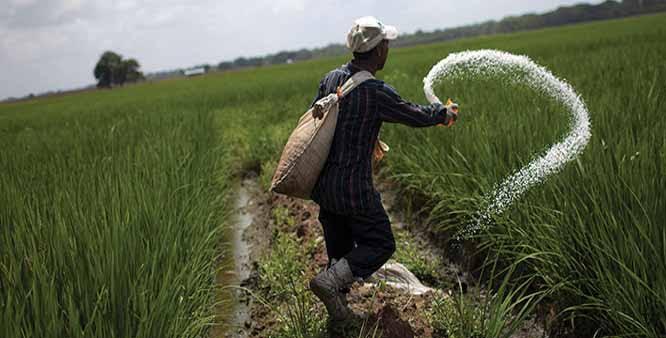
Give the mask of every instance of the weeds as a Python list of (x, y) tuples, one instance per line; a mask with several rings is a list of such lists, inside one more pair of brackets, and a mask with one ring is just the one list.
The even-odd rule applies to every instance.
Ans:
[(260, 287), (266, 291), (266, 297), (277, 300), (284, 301), (284, 297), (290, 294), (290, 290), (293, 286), (293, 279), (299, 277), (303, 278), (303, 274), (306, 268), (306, 263), (300, 253), (301, 247), (298, 242), (289, 235), (279, 231), (276, 239), (273, 243), (273, 249), (270, 255), (261, 260), (259, 267), (261, 279)]
[[(530, 291), (533, 280), (529, 279), (517, 285), (512, 282), (513, 268), (505, 274), (497, 287), (488, 291), (484, 291), (480, 288), (473, 288), (472, 294), (464, 294), (461, 282), (457, 291), (451, 292), (447, 295), (440, 295), (435, 299), (432, 311), (429, 315), (435, 331), (435, 337), (466, 338), (509, 338), (521, 328), (529, 317), (533, 315), (535, 307), (547, 293)], [(495, 271), (492, 271), (489, 281), (496, 281)]]
[(409, 231), (399, 230), (394, 232), (396, 243), (396, 251), (394, 254), (393, 259), (404, 265), (421, 281), (436, 287), (441, 287), (443, 282), (439, 271), (443, 265), (442, 260), (438, 257), (429, 257), (424, 253), (419, 250), (419, 248), (410, 237)]
[(279, 227), (286, 227), (286, 229), (291, 229), (296, 225), (296, 220), (290, 215), (290, 211), (287, 207), (280, 206), (279, 207), (273, 208), (271, 212), (272, 217), (275, 223)]
[[(273, 251), (261, 259), (259, 263), (260, 287), (260, 294), (253, 293), (252, 295), (271, 311), (279, 320), (279, 324), (271, 330), (274, 337), (289, 337), (308, 338), (323, 337), (325, 332), (325, 321), (323, 321), (323, 314), (313, 295), (306, 286), (307, 279), (305, 275), (309, 263), (306, 258), (310, 245), (304, 245), (289, 231), (276, 231), (272, 245)], [(293, 227), (295, 220), (289, 214), (289, 210), (283, 207), (272, 208), (272, 216), (275, 223), (279, 226)]]

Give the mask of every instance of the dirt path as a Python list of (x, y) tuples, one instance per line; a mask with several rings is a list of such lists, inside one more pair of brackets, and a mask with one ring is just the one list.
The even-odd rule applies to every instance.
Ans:
[[(269, 251), (276, 232), (293, 230), (295, 236), (304, 240), (318, 243), (311, 259), (310, 267), (305, 276), (312, 276), (325, 267), (327, 262), (321, 229), (317, 219), (318, 206), (312, 202), (266, 193), (259, 188), (255, 176), (243, 179), (238, 191), (236, 202), (237, 215), (233, 233), (235, 269), (239, 285), (258, 292), (259, 276), (258, 266), (260, 260)], [(382, 320), (394, 330), (405, 330), (406, 326), (417, 337), (431, 337), (432, 333), (422, 313), (427, 310), (433, 299), (433, 293), (429, 292), (423, 295), (411, 295), (401, 290), (382, 286), (380, 293), (374, 284), (367, 283), (355, 286), (349, 296), (351, 307), (356, 310), (368, 313), (377, 321)], [(236, 292), (237, 303), (232, 316), (231, 327), (226, 336), (235, 338), (264, 337), (279, 323), (274, 313), (245, 292)], [(385, 204), (396, 232), (406, 233), (407, 229), (402, 216), (394, 206), (396, 201), (389, 192), (384, 192)], [(407, 239), (418, 245), (418, 250), (428, 257), (440, 255), (434, 247), (429, 247), (425, 239), (402, 235), (401, 240)], [(288, 217), (296, 221), (292, 229), (287, 229), (275, 215), (277, 210), (288, 211)], [(389, 185), (383, 185), (382, 189), (390, 189)]]
[[(250, 177), (243, 180), (237, 195), (237, 224), (233, 236), (236, 271), (240, 285), (252, 291), (254, 296), (246, 292), (237, 292), (237, 303), (232, 320), (232, 328), (226, 333), (226, 338), (267, 337), (285, 324), (284, 313), (291, 311), (290, 304), (282, 304), (277, 307), (267, 306), (257, 299), (256, 295), (267, 297), (268, 303), (279, 303), (264, 280), (272, 278), (262, 275), (261, 265), (283, 253), (276, 248), (276, 239), (282, 235), (294, 240), (301, 253), (287, 259), (304, 262), (302, 275), (296, 277), (298, 283), (305, 285), (306, 281), (324, 268), (327, 262), (321, 227), (317, 219), (318, 207), (315, 203), (268, 193), (259, 188), (256, 177)], [(411, 222), (403, 215), (391, 184), (385, 180), (380, 180), (377, 185), (390, 218), (397, 242), (398, 250), (392, 259), (408, 266), (431, 291), (416, 295), (383, 283), (373, 284), (368, 283), (355, 285), (348, 296), (350, 305), (356, 311), (368, 314), (371, 322), (378, 326), (384, 338), (443, 337), (442, 333), (433, 328), (427, 314), (432, 312), (434, 303), (448, 297), (463, 285), (466, 290), (469, 278), (458, 265), (448, 261), (445, 257), (445, 250), (435, 246), (417, 223)], [(302, 299), (294, 295), (290, 299), (304, 302), (308, 316), (321, 321), (325, 320), (325, 309), (308, 292), (303, 286), (298, 293), (305, 292), (307, 297)]]

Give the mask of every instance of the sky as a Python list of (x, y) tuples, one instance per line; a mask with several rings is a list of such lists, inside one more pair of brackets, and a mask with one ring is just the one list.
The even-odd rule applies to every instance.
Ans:
[(323, 0), (249, 0), (239, 1), (217, 0), (0, 0), (0, 99), (12, 96), (16, 97), (53, 90), (71, 89), (95, 83), (92, 71), (101, 54), (109, 49), (123, 56), (137, 58), (144, 72), (181, 68), (206, 63), (215, 65), (221, 61), (228, 61), (240, 56), (260, 56), (284, 50), (319, 47), (332, 43), (343, 43), (347, 32), (355, 18), (372, 14), (386, 24), (396, 25), (402, 33), (411, 33), (419, 29), (426, 31), (453, 27), (532, 12), (541, 13), (561, 6), (582, 2), (597, 3), (601, 1), (569, 0), (426, 0), (414, 1), (370, 0), (343, 1)]

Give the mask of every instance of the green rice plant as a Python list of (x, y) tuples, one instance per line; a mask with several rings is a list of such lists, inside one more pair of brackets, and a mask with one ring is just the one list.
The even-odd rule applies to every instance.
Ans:
[(261, 172), (259, 180), (260, 185), (264, 191), (268, 191), (271, 186), (273, 175), (277, 167), (278, 162), (274, 160), (269, 160), (263, 162), (261, 166)]
[[(277, 226), (286, 228), (288, 230), (292, 230), (295, 225), (296, 225), (296, 221), (293, 216), (290, 215), (290, 210), (283, 206), (277, 206), (271, 210), (271, 214), (274, 221)], [(281, 235), (285, 238), (289, 238), (290, 240), (294, 241), (296, 240), (290, 237), (286, 237), (286, 234), (282, 233)]]
[[(534, 315), (534, 309), (541, 300), (545, 298), (550, 291), (532, 291), (533, 277), (520, 282), (513, 280), (516, 265), (509, 266), (508, 271), (502, 272), (503, 278), (496, 269), (496, 258), (491, 267), (491, 271), (487, 281), (491, 287), (488, 291), (484, 291), (480, 288), (473, 288), (472, 295), (464, 293), (462, 283), (458, 281), (458, 290), (445, 295), (439, 295), (435, 300), (429, 317), (435, 330), (435, 336), (450, 337), (508, 338), (514, 335), (524, 325), (526, 320)], [(498, 286), (492, 287), (497, 282)]]
[(482, 312), (480, 308), (474, 306), (472, 302), (467, 302), (464, 295), (460, 294), (452, 297), (437, 297), (433, 302), (433, 307), (432, 311), (429, 315), (431, 319), (434, 330), (433, 337), (442, 337), (459, 338), (468, 337), (472, 338), (479, 337), (483, 337), (481, 331)]
[[(163, 106), (142, 114), (139, 107), (107, 104), (73, 106), (72, 110), (30, 116), (17, 113), (3, 125), (0, 142), (3, 152), (0, 158), (0, 232), (0, 334), (4, 337), (175, 337), (204, 335), (213, 321), (214, 281), (223, 221), (228, 211), (225, 201), (228, 185), (226, 170), (227, 154), (219, 145), (211, 113), (194, 109), (175, 111)], [(3, 118), (12, 117), (12, 113), (2, 112)]]

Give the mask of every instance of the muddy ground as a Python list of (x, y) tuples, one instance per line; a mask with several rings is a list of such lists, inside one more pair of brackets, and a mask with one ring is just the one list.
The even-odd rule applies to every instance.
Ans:
[[(350, 307), (354, 310), (368, 315), (371, 328), (378, 327), (381, 337), (390, 338), (429, 337), (445, 337), (433, 328), (427, 315), (430, 311), (435, 297), (441, 298), (459, 290), (462, 285), (466, 289), (472, 278), (457, 264), (448, 260), (445, 251), (434, 245), (432, 240), (414, 220), (406, 221), (406, 217), (402, 214), (391, 183), (384, 179), (377, 182), (377, 188), (382, 194), (383, 202), (395, 231), (409, 234), (400, 238), (409, 241), (428, 259), (437, 259), (442, 263), (437, 271), (421, 282), (435, 289), (420, 295), (411, 295), (404, 291), (385, 285), (356, 283), (348, 296)], [(259, 293), (259, 259), (271, 253), (271, 247), (275, 232), (290, 232), (303, 243), (313, 241), (318, 244), (311, 256), (308, 268), (303, 277), (305, 281), (324, 269), (327, 263), (322, 230), (317, 218), (318, 206), (312, 202), (266, 192), (259, 187), (256, 177), (250, 175), (243, 180), (239, 196), (244, 201), (238, 206), (242, 224), (251, 216), (251, 222), (242, 227), (242, 241), (241, 250), (248, 250), (236, 269), (238, 274), (244, 276), (240, 282), (241, 286), (255, 292)], [(238, 292), (239, 303), (232, 321), (233, 328), (225, 336), (229, 338), (256, 337), (268, 337), (280, 323), (276, 313), (246, 292)], [(277, 224), (271, 212), (276, 208), (287, 210), (296, 224), (289, 226)], [(543, 336), (543, 331), (531, 323), (521, 332), (520, 337)], [(312, 313), (325, 313), (320, 305)]]

